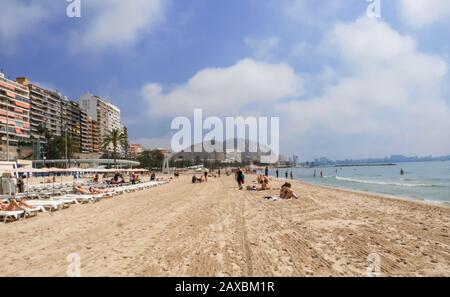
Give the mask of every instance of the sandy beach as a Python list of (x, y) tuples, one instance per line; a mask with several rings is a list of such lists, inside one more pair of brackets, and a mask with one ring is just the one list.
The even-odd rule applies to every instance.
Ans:
[[(191, 184), (189, 176), (183, 176), (170, 184), (101, 201), (95, 204), (74, 205), (67, 209), (8, 224), (0, 224), (1, 241), (0, 276), (66, 276), (67, 256), (75, 252), (81, 256), (81, 276), (367, 276), (367, 257), (374, 252), (381, 258), (381, 273), (385, 276), (450, 276), (450, 207), (385, 198), (372, 195), (320, 187), (293, 181), (293, 187), (301, 199), (285, 201), (266, 201), (262, 197), (268, 194), (276, 195), (278, 191), (259, 192), (239, 191), (233, 177), (224, 176), (202, 184)], [(284, 181), (273, 181), (271, 187), (279, 188)], [(250, 185), (254, 177), (248, 176), (246, 185)]]

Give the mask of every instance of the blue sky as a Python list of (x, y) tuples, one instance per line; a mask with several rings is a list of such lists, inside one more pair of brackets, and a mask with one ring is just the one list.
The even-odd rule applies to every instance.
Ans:
[(445, 0), (382, 0), (381, 18), (377, 20), (367, 17), (366, 9), (369, 4), (366, 0), (191, 0), (187, 1), (175, 0), (81, 0), (81, 18), (67, 18), (66, 12), (67, 1), (60, 0), (0, 0), (0, 6), (6, 12), (0, 21), (0, 67), (12, 78), (25, 75), (45, 86), (56, 88), (75, 100), (87, 91), (104, 96), (121, 108), (125, 125), (129, 127), (131, 140), (143, 143), (149, 147), (168, 145), (171, 136), (170, 123), (173, 117), (180, 115), (192, 116), (193, 108), (202, 107), (206, 114), (221, 116), (258, 115), (281, 117), (281, 149), (284, 154), (297, 153), (303, 160), (324, 156), (335, 158), (382, 156), (396, 153), (409, 154), (450, 154), (449, 74), (448, 69), (450, 46), (449, 34), (450, 2)]

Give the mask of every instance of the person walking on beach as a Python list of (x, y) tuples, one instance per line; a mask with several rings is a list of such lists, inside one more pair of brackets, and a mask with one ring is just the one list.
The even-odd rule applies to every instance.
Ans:
[(277, 167), (276, 172), (276, 176), (278, 180), (279, 177), (279, 171)]
[(219, 168), (217, 172), (218, 174), (219, 179), (221, 176), (221, 171)]
[(238, 184), (240, 190), (244, 189), (243, 188), (244, 180), (244, 175), (241, 169), (239, 168), (238, 167), (236, 174), (236, 180)]
[(268, 166), (266, 166), (265, 169), (265, 175), (267, 178), (269, 174), (268, 173), (268, 169), (269, 171)]
[(205, 170), (204, 175), (205, 181), (207, 181), (208, 175), (208, 171)]

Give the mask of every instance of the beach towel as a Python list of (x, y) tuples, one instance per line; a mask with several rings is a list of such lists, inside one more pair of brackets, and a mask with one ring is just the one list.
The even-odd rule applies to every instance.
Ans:
[(271, 201), (275, 201), (282, 200), (282, 198), (277, 196), (265, 196), (264, 199)]

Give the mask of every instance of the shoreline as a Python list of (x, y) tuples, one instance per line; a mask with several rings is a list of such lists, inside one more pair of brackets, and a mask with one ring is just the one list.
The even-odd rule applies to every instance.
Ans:
[[(300, 179), (295, 179), (293, 180), (306, 185), (321, 187), (321, 188), (352, 193), (365, 195), (370, 196), (376, 198), (380, 198), (397, 200), (422, 204), (447, 208), (450, 208), (450, 202), (440, 201), (432, 201), (425, 198), (417, 198), (402, 196), (398, 196), (387, 194), (367, 191), (359, 190), (352, 189), (343, 187), (342, 188), (338, 187), (325, 185), (306, 182)], [(287, 181), (293, 181), (292, 179), (278, 178), (278, 180)], [(277, 179), (276, 177), (270, 176), (272, 178)]]

